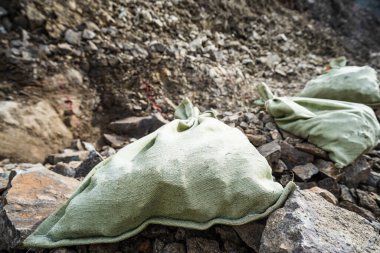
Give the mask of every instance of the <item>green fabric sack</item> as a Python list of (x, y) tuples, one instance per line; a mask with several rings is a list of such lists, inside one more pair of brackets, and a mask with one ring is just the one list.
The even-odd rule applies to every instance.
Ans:
[(359, 156), (377, 145), (380, 135), (380, 125), (372, 109), (366, 105), (355, 103), (324, 99), (296, 97), (275, 97), (269, 90), (265, 84), (260, 84), (258, 90), (263, 99), (268, 98), (265, 103), (265, 107), (269, 114), (273, 116), (277, 125), (282, 129), (304, 139), (328, 152), (329, 158), (335, 162), (335, 166), (339, 168), (345, 167), (351, 163)]
[(84, 180), (80, 187), (67, 202), (56, 212), (48, 217), (24, 242), (24, 246), (29, 247), (46, 248), (74, 245), (117, 242), (137, 234), (149, 224), (158, 224), (196, 229), (206, 229), (215, 224), (239, 225), (265, 217), (281, 205), (296, 185), (291, 181), (285, 188), (273, 181), (270, 167), (265, 159), (238, 129), (230, 127), (216, 119), (211, 111), (200, 115), (197, 108), (193, 107), (189, 100), (184, 100), (175, 113), (176, 119), (150, 134), (123, 148), (116, 154), (96, 166)]
[(377, 79), (376, 72), (373, 68), (366, 66), (361, 67), (355, 66), (343, 66), (330, 63), (331, 69), (328, 73), (321, 75), (307, 83), (303, 90), (297, 95), (300, 97), (304, 97), (330, 99), (365, 104), (371, 106), (380, 106), (380, 94), (379, 83)]

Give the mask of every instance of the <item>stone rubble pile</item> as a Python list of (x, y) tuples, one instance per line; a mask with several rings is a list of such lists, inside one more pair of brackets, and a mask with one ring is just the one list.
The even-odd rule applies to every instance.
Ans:
[[(380, 147), (360, 157), (352, 165), (338, 170), (327, 157), (325, 152), (317, 147), (278, 129), (270, 116), (259, 107), (235, 112), (228, 111), (219, 116), (224, 122), (241, 130), (272, 166), (274, 179), (284, 185), (292, 179), (300, 187), (288, 200), (283, 207), (271, 214), (268, 219), (234, 227), (219, 225), (203, 231), (154, 225), (150, 226), (140, 234), (120, 243), (113, 244), (82, 246), (41, 251), (36, 252), (175, 252), (293, 252), (299, 250), (306, 252), (342, 252), (342, 250), (361, 252), (365, 251), (372, 252), (379, 250), (380, 232)], [(110, 144), (97, 149), (91, 144), (77, 139), (67, 148), (58, 153), (47, 156), (44, 164), (15, 164), (5, 160), (1, 163), (0, 177), (3, 208), (0, 220), (0, 231), (4, 231), (0, 237), (0, 246), (4, 249), (15, 246), (34, 230), (42, 220), (67, 199), (83, 178), (97, 163), (110, 156), (123, 146), (135, 140), (134, 134), (145, 129), (144, 133), (152, 132), (165, 122), (161, 115), (156, 114), (148, 117), (132, 117), (117, 121), (117, 129), (124, 129), (123, 134), (118, 135), (111, 132), (103, 139)], [(109, 138), (124, 138), (123, 144), (110, 142)], [(109, 129), (114, 129), (116, 123), (112, 122)]]

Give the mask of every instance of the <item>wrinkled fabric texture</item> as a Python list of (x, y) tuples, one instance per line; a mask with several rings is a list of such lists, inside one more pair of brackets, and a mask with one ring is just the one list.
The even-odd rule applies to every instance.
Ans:
[(373, 68), (366, 66), (361, 67), (353, 66), (332, 68), (328, 73), (321, 75), (307, 83), (305, 87), (297, 96), (301, 97), (320, 98), (359, 103), (365, 104), (371, 106), (380, 106), (380, 96), (379, 83), (377, 79), (376, 72)]
[(265, 106), (269, 114), (273, 116), (277, 125), (282, 129), (304, 139), (328, 152), (329, 158), (336, 163), (334, 164), (339, 168), (345, 167), (351, 163), (359, 156), (377, 145), (380, 135), (380, 126), (372, 109), (365, 105), (354, 103), (333, 100), (296, 97), (275, 97), (266, 101)]
[(54, 247), (85, 244), (118, 242), (137, 234), (149, 224), (158, 224), (198, 229), (206, 229), (215, 224), (240, 225), (266, 216), (281, 205), (291, 191), (296, 187), (292, 181), (284, 189), (280, 184), (273, 181), (270, 167), (265, 159), (238, 129), (232, 128), (217, 120), (212, 112), (201, 113), (186, 99), (179, 107), (175, 114), (177, 118), (154, 132), (123, 148), (118, 153), (96, 166), (85, 179), (79, 188), (63, 207), (46, 219), (24, 243), (25, 247)]

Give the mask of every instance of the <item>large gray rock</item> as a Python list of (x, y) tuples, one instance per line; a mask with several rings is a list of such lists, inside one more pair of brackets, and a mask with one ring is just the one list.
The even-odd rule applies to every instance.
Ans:
[(358, 252), (380, 252), (380, 237), (379, 232), (372, 223), (357, 214), (333, 205), (315, 193), (308, 191), (296, 190), (285, 203), (284, 207), (277, 210), (269, 216), (261, 241), (260, 253), (281, 252), (281, 253), (292, 252), (325, 253)]

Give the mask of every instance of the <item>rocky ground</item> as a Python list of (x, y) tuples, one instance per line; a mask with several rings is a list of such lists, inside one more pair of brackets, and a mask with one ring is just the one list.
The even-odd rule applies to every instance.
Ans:
[[(323, 150), (279, 130), (269, 115), (252, 102), (257, 99), (256, 84), (264, 80), (279, 95), (294, 95), (310, 79), (323, 72), (327, 61), (333, 57), (344, 55), (349, 59), (349, 64), (367, 64), (380, 71), (380, 20), (376, 15), (376, 1), (313, 1), (291, 0), (278, 2), (269, 0), (251, 1), (146, 1), (2, 0), (0, 6), (0, 157), (4, 159), (0, 165), (0, 250), (5, 250), (16, 245), (36, 227), (38, 223), (68, 198), (83, 177), (101, 160), (172, 119), (175, 105), (186, 95), (202, 110), (213, 108), (218, 110), (222, 121), (243, 131), (255, 147), (267, 158), (273, 169), (273, 176), (283, 185), (294, 179), (300, 188), (281, 209), (275, 212), (266, 220), (238, 227), (216, 226), (204, 231), (157, 226), (151, 226), (139, 235), (117, 244), (83, 246), (49, 250), (45, 252), (378, 252), (380, 243), (380, 147), (362, 156), (352, 165), (340, 170), (336, 169)], [(14, 251), (26, 252), (25, 248)]]
[[(272, 167), (274, 178), (284, 186), (293, 179), (299, 187), (282, 208), (270, 215), (268, 219), (235, 227), (217, 225), (205, 231), (200, 231), (160, 226), (151, 226), (139, 235), (117, 244), (82, 246), (41, 251), (36, 252), (266, 252), (343, 252), (376, 252), (380, 250), (380, 147), (359, 158), (354, 164), (342, 169), (337, 169), (321, 149), (278, 129), (270, 116), (257, 107), (248, 111), (232, 112), (228, 111), (221, 115), (221, 120), (245, 133), (250, 141), (268, 161)], [(132, 117), (110, 123), (110, 129), (116, 133), (105, 134), (105, 139), (109, 143), (97, 151), (92, 144), (75, 139), (64, 151), (46, 157), (44, 164), (12, 163), (8, 160), (3, 160), (1, 167), (3, 200), (4, 204), (1, 217), (0, 230), (4, 233), (0, 237), (0, 244), (2, 248), (14, 247), (36, 228), (43, 219), (66, 200), (75, 189), (86, 174), (98, 163), (125, 145), (156, 129), (167, 121), (158, 114), (146, 117)], [(128, 140), (122, 136), (131, 136)]]

